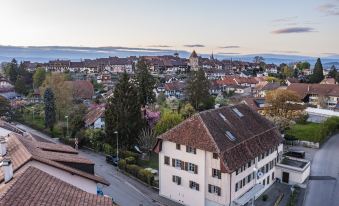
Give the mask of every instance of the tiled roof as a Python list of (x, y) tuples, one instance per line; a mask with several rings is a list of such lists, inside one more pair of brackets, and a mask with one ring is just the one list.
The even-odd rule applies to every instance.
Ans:
[[(161, 140), (165, 140), (181, 144), (192, 146), (196, 148), (211, 152), (215, 152), (219, 153), (223, 164), (224, 172), (233, 172), (241, 166), (265, 151), (280, 144), (282, 140), (281, 136), (273, 124), (256, 112), (252, 110), (247, 106), (243, 104), (230, 107), (222, 107), (217, 109), (205, 111), (195, 115), (162, 135), (158, 137), (160, 141), (156, 144), (161, 144)], [(234, 109), (236, 109), (242, 114), (241, 118)], [(155, 150), (160, 150), (156, 146)], [(228, 131), (231, 135), (227, 135)]]
[(316, 94), (322, 96), (335, 96), (339, 97), (339, 85), (333, 84), (311, 84), (297, 83), (293, 83), (288, 86), (287, 89), (295, 92), (300, 96), (298, 97), (303, 98), (308, 94)]
[(177, 82), (165, 83), (165, 87), (164, 85), (166, 91), (183, 91), (185, 88), (185, 83), (179, 81), (175, 81)]
[(104, 115), (105, 110), (105, 106), (104, 105), (101, 105), (97, 106), (93, 108), (86, 114), (85, 119), (85, 123), (86, 127), (87, 127), (93, 124), (96, 120)]
[[(60, 162), (77, 163), (82, 164), (93, 165), (94, 163), (87, 159), (70, 152), (72, 151), (66, 146), (56, 144), (54, 148), (51, 144), (53, 143), (41, 143), (15, 133), (11, 133), (7, 139), (7, 143), (8, 147), (6, 156), (10, 156), (13, 164), (13, 168), (14, 172), (23, 166), (29, 161), (34, 160), (57, 168), (78, 175), (96, 182), (99, 182), (106, 185), (110, 184), (104, 179), (98, 176), (82, 171), (73, 168), (65, 165)], [(0, 169), (0, 183), (3, 179), (3, 173)], [(59, 151), (55, 148), (60, 146)], [(53, 150), (54, 152), (50, 151)]]
[(0, 196), (0, 205), (5, 206), (21, 206), (26, 205), (43, 206), (47, 205), (62, 206), (113, 206), (112, 199), (108, 197), (100, 196), (86, 192), (57, 178), (54, 177), (34, 167), (30, 166), (24, 171), (10, 182), (11, 184), (4, 193)]

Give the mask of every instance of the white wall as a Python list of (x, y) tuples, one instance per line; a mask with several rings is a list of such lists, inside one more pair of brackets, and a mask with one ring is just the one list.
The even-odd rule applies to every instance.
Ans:
[(282, 181), (282, 176), (283, 172), (285, 172), (289, 173), (289, 180), (288, 184), (292, 185), (297, 184), (303, 184), (310, 174), (310, 164), (306, 166), (306, 169), (304, 170), (298, 170), (290, 168), (289, 168), (284, 165), (279, 164), (276, 168), (277, 177)]
[[(162, 146), (162, 150), (159, 154), (159, 193), (160, 195), (181, 203), (181, 204), (195, 206), (205, 206), (205, 191), (207, 186), (205, 184), (205, 151), (197, 149), (196, 154), (187, 153), (185, 145), (181, 145), (181, 149), (180, 151), (176, 149), (176, 144), (168, 141), (163, 141)], [(183, 161), (192, 163), (198, 165), (198, 174), (196, 174), (183, 170), (172, 167), (172, 158), (178, 159)], [(189, 182), (190, 180), (198, 183), (200, 187), (198, 191), (189, 188)], [(178, 184), (172, 182), (172, 175), (175, 175), (181, 177), (181, 185), (176, 185)], [(164, 156), (170, 156), (170, 165), (164, 165)]]
[(77, 187), (87, 192), (95, 194), (97, 193), (97, 186), (96, 182), (83, 177), (77, 175), (73, 175), (70, 173), (66, 171), (41, 163), (37, 161), (31, 161), (27, 164), (33, 166), (53, 176), (61, 180)]

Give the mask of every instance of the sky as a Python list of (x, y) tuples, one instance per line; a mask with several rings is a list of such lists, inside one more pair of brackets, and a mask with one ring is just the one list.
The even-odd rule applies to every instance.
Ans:
[(0, 46), (50, 46), (103, 47), (119, 47), (153, 49), (178, 50), (192, 51), (194, 49), (201, 53), (210, 53), (230, 55), (262, 53), (269, 53), (320, 56), (339, 55), (339, 0), (287, 0), (281, 1), (263, 0), (134, 0), (0, 0)]

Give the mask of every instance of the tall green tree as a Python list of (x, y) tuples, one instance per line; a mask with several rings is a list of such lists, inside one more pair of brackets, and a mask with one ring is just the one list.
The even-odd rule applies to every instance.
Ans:
[(318, 83), (322, 81), (324, 79), (323, 68), (320, 58), (318, 58), (314, 68), (313, 73), (310, 79), (311, 83)]
[(141, 115), (141, 106), (139, 101), (137, 101), (138, 93), (137, 89), (133, 83), (131, 83), (127, 73), (125, 72), (120, 78), (116, 86), (112, 97), (108, 101), (105, 113), (105, 128), (106, 134), (112, 144), (112, 145), (116, 145), (116, 135), (115, 131), (119, 132), (118, 133), (119, 141), (119, 146), (124, 146), (122, 147), (128, 148), (132, 146), (137, 143), (138, 134), (144, 125)]
[(148, 65), (147, 64), (145, 60), (140, 60), (137, 64), (136, 78), (136, 82), (138, 93), (139, 100), (142, 106), (143, 105), (147, 105), (147, 104), (155, 102), (156, 100), (155, 94), (153, 90), (154, 90), (156, 81), (149, 71)]
[(214, 105), (214, 100), (211, 96), (209, 92), (210, 87), (210, 83), (208, 79), (207, 79), (203, 70), (201, 69), (200, 69), (196, 72), (192, 72), (188, 80), (186, 90), (186, 94), (188, 99), (191, 104), (195, 109), (200, 111), (205, 109), (209, 109), (213, 107)]
[(14, 87), (16, 92), (19, 92), (17, 93), (27, 95), (28, 93), (28, 89), (26, 84), (24, 80), (24, 77), (20, 76), (18, 76), (15, 83)]
[(74, 138), (77, 133), (77, 132), (81, 131), (81, 129), (85, 128), (85, 116), (87, 112), (87, 109), (85, 105), (84, 104), (80, 104), (76, 106), (75, 106), (72, 113), (70, 115), (70, 121), (71, 137)]
[(5, 72), (6, 77), (8, 77), (10, 81), (10, 83), (11, 81), (14, 85), (17, 79), (18, 71), (18, 65), (16, 60), (15, 59), (11, 59), (13, 60), (8, 64), (6, 66), (4, 70)]
[(10, 103), (7, 99), (2, 96), (0, 96), (0, 119), (5, 118), (7, 120), (13, 119), (12, 118), (13, 114), (11, 108)]
[(158, 135), (162, 134), (165, 132), (179, 124), (179, 123), (183, 121), (183, 119), (182, 115), (176, 112), (165, 112), (161, 117), (160, 121), (156, 124), (154, 129), (157, 136)]
[(45, 126), (46, 128), (50, 128), (51, 131), (53, 131), (53, 128), (56, 121), (55, 105), (55, 101), (54, 94), (51, 88), (47, 88), (45, 91), (44, 96), (45, 116)]
[(41, 86), (44, 81), (46, 77), (46, 73), (45, 69), (41, 68), (37, 68), (35, 72), (34, 71), (33, 80), (34, 88), (39, 88)]
[(337, 71), (335, 66), (333, 65), (332, 65), (330, 70), (328, 74), (328, 76), (332, 78), (336, 78), (337, 74)]

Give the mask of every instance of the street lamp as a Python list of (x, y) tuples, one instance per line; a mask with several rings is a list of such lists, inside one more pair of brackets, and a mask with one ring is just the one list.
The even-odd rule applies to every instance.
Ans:
[(116, 149), (117, 163), (119, 161), (118, 157), (119, 153), (118, 148), (118, 131), (115, 131), (114, 134), (116, 134), (116, 137), (117, 141), (116, 139), (117, 143)]
[(65, 116), (66, 120), (67, 130), (66, 136), (68, 137), (68, 116), (67, 115)]

